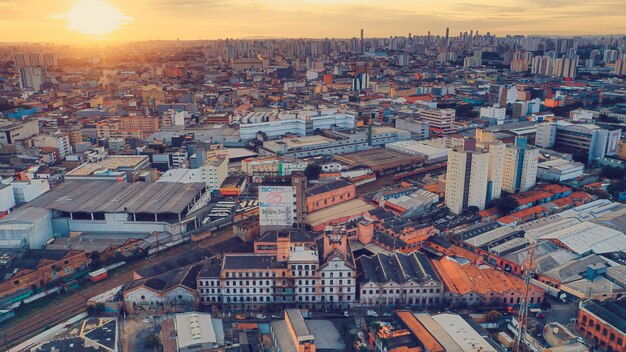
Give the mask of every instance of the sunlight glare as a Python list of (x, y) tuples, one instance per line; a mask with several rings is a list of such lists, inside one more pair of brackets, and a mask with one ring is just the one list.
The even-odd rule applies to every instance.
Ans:
[(117, 29), (121, 26), (129, 22), (132, 18), (125, 15), (117, 8), (109, 3), (105, 0), (78, 0), (72, 7), (66, 15), (69, 29), (75, 31), (85, 34), (92, 35), (102, 35), (107, 34)]

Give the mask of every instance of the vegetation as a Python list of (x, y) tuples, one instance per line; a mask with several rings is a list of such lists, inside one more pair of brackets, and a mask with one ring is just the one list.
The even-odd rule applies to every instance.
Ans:
[(509, 196), (505, 196), (498, 199), (493, 200), (493, 205), (497, 207), (500, 213), (504, 214), (508, 214), (514, 211), (518, 206), (519, 205), (516, 199), (508, 195)]
[(314, 163), (309, 163), (311, 164), (308, 164), (304, 172), (307, 179), (311, 180), (315, 180), (319, 179), (319, 175), (321, 174), (322, 168), (318, 164)]
[(620, 180), (626, 178), (626, 170), (623, 169), (618, 167), (605, 166), (603, 166), (600, 172), (600, 177), (611, 179), (616, 179)]
[(145, 349), (152, 350), (160, 350), (162, 346), (158, 334), (154, 333), (147, 336), (144, 341), (143, 346)]

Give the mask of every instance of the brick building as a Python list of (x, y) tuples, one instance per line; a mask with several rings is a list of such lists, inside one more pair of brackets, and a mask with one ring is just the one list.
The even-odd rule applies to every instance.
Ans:
[(0, 283), (0, 298), (6, 296), (28, 291), (49, 287), (60, 281), (66, 281), (86, 272), (88, 267), (89, 261), (84, 251), (72, 250), (46, 250), (32, 249), (26, 251), (20, 256), (9, 263), (4, 268), (0, 267), (0, 277), (4, 278)]
[(579, 307), (577, 321), (577, 329), (594, 347), (603, 351), (614, 352), (622, 351), (626, 350), (626, 300), (619, 299), (615, 301), (611, 300), (598, 301), (600, 300), (588, 300), (579, 302)]

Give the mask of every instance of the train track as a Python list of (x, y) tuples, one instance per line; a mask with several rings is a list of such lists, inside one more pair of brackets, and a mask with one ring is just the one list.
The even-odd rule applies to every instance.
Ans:
[(228, 237), (228, 233), (226, 232), (196, 243), (189, 243), (158, 254), (151, 259), (130, 264), (123, 267), (117, 272), (111, 275), (108, 279), (67, 295), (59, 301), (55, 301), (40, 308), (34, 310), (19, 318), (10, 320), (7, 325), (0, 328), (0, 351), (5, 351), (38, 333), (46, 329), (63, 322), (85, 310), (88, 300), (92, 297), (132, 281), (134, 271), (140, 268), (158, 263), (193, 247), (200, 246), (209, 246), (224, 237)]

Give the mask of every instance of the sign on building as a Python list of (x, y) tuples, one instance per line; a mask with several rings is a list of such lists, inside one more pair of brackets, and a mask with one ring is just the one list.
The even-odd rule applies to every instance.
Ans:
[(295, 204), (294, 206), (295, 199), (293, 193), (293, 188), (290, 186), (261, 186), (259, 189), (259, 208), (260, 226), (284, 226), (289, 227), (293, 226), (294, 220), (294, 214)]

